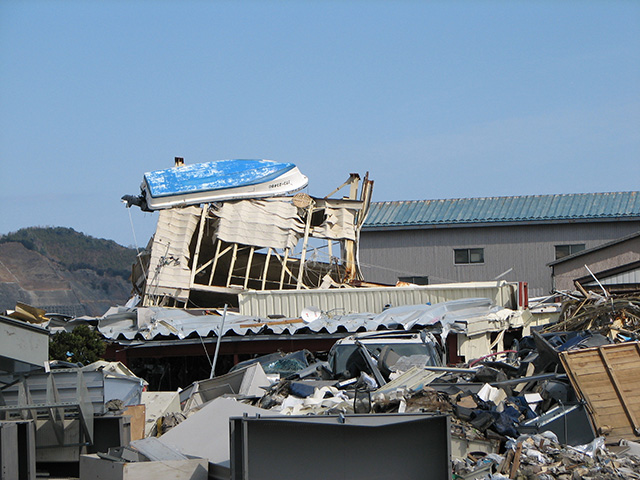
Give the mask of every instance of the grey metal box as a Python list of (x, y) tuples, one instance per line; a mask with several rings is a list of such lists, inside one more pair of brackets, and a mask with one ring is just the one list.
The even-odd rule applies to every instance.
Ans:
[(35, 480), (36, 474), (35, 426), (32, 420), (27, 420), (23, 421), (0, 421), (0, 480)]
[(371, 415), (251, 417), (236, 417), (230, 419), (231, 442), (231, 479), (236, 480), (323, 480), (328, 479), (369, 480), (399, 478), (406, 480), (417, 479), (449, 479), (451, 470), (450, 435), (449, 420), (448, 416), (421, 414), (376, 414)]

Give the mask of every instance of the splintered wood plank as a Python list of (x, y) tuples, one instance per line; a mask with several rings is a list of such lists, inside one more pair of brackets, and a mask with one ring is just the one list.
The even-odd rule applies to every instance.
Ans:
[(233, 272), (237, 258), (238, 246), (238, 244), (234, 243), (233, 246), (233, 251), (231, 261), (229, 268), (226, 285), (226, 287), (229, 287), (230, 285)]
[(284, 280), (285, 276), (285, 272), (288, 271), (287, 264), (289, 253), (289, 248), (286, 248), (284, 254), (284, 258), (282, 261), (282, 267), (280, 281), (279, 289), (282, 290), (283, 288)]
[(195, 278), (197, 271), (198, 263), (200, 252), (201, 244), (204, 232), (204, 228), (208, 210), (209, 208), (209, 204), (205, 204), (202, 208), (199, 226), (197, 239), (191, 273), (190, 282), (190, 288), (194, 285)]
[(640, 342), (623, 343), (561, 353), (560, 357), (571, 382), (578, 395), (587, 403), (587, 409), (598, 434), (606, 434), (608, 443), (625, 439), (637, 441), (640, 435), (640, 371)]

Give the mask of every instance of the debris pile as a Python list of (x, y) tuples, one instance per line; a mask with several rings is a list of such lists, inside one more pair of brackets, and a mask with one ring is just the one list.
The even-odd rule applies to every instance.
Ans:
[[(544, 327), (529, 309), (526, 283), (500, 281), (430, 286), (381, 287), (364, 282), (357, 262), (359, 233), (369, 210), (373, 181), (355, 174), (326, 197), (286, 196), (303, 188), (308, 180), (294, 165), (262, 160), (232, 160), (187, 166), (177, 157), (173, 168), (145, 174), (140, 196), (123, 196), (126, 205), (159, 211), (157, 231), (131, 272), (135, 295), (125, 306), (113, 307), (100, 318), (47, 318), (46, 311), (19, 304), (10, 317), (0, 317), (0, 439), (7, 444), (20, 442), (17, 452), (2, 449), (0, 461), (8, 478), (35, 478), (35, 462), (78, 462), (81, 480), (119, 478), (226, 479), (422, 478), (491, 479), (640, 479), (640, 383), (633, 381), (640, 376), (640, 297), (588, 292), (581, 287), (563, 303), (559, 322)], [(125, 362), (97, 362), (87, 366), (48, 362), (48, 338), (52, 331), (73, 330), (78, 324), (96, 331), (109, 344), (109, 358)], [(152, 380), (140, 371), (163, 377), (170, 368), (135, 369), (129, 359), (197, 356), (208, 361), (207, 371), (179, 369), (180, 390), (148, 392)], [(349, 196), (329, 198), (346, 186)], [(219, 352), (227, 358), (223, 368), (216, 364)]]
[[(550, 479), (605, 478), (640, 478), (640, 446), (634, 443), (640, 431), (639, 410), (640, 387), (626, 380), (640, 375), (640, 345), (629, 333), (636, 332), (639, 306), (637, 297), (599, 297), (591, 293), (585, 300), (565, 304), (563, 320), (520, 338), (513, 331), (527, 331), (528, 317), (520, 311), (493, 307), (490, 301), (478, 299), (391, 308), (375, 316), (367, 314), (348, 316), (350, 322), (385, 326), (386, 330), (353, 333), (337, 340), (328, 352), (297, 351), (272, 353), (241, 362), (224, 375), (214, 376), (197, 381), (176, 392), (144, 392), (147, 383), (121, 364), (100, 362), (83, 368), (66, 363), (50, 364), (51, 372), (27, 371), (27, 375), (14, 374), (0, 390), (5, 420), (34, 421), (38, 461), (72, 445), (86, 443), (87, 448), (75, 447), (72, 459), (81, 460), (86, 480), (107, 463), (135, 462), (140, 470), (155, 468), (153, 456), (161, 450), (181, 452), (173, 460), (198, 469), (206, 459), (210, 478), (228, 478), (238, 472), (229, 427), (234, 418), (286, 418), (306, 424), (314, 418), (342, 424), (341, 420), (361, 416), (405, 418), (446, 418), (446, 436), (437, 441), (448, 444), (452, 471), (456, 478), (546, 478)], [(467, 341), (479, 332), (491, 349), (454, 366), (450, 364), (448, 334)], [(109, 420), (114, 425), (130, 421), (130, 436), (106, 440), (99, 423)], [(158, 328), (168, 328), (185, 314), (153, 307), (156, 314), (165, 316)], [(215, 322), (205, 326), (209, 316), (199, 316), (197, 329), (220, 332)], [(134, 326), (129, 309), (109, 323), (125, 322), (132, 331)], [(157, 438), (167, 449), (149, 442), (135, 444), (142, 438)], [(226, 329), (250, 320), (229, 318)], [(298, 325), (283, 324), (283, 333), (297, 331)], [(210, 441), (212, 431), (218, 432), (216, 442)], [(455, 351), (457, 356), (479, 350)], [(73, 438), (67, 424), (76, 425)], [(150, 312), (143, 307), (136, 316)], [(329, 321), (321, 316), (314, 322)], [(58, 410), (64, 403), (67, 413)]]
[[(380, 415), (441, 417), (447, 418), (446, 437), (439, 440), (448, 444), (455, 478), (546, 478), (550, 479), (599, 478), (640, 478), (639, 449), (634, 442), (640, 430), (635, 419), (640, 418), (635, 398), (640, 398), (640, 387), (624, 380), (640, 375), (640, 342), (624, 341), (619, 329), (581, 330), (586, 322), (597, 327), (627, 319), (626, 327), (631, 329), (637, 303), (629, 299), (609, 298), (603, 302), (591, 297), (558, 324), (513, 340), (506, 349), (498, 349), (498, 340), (504, 345), (513, 326), (525, 325), (493, 316), (492, 304), (470, 299), (442, 305), (391, 308), (376, 317), (380, 324), (409, 327), (405, 329), (355, 333), (337, 340), (326, 355), (306, 350), (273, 353), (240, 363), (226, 374), (195, 381), (178, 392), (142, 392), (146, 383), (121, 364), (98, 363), (81, 369), (74, 365), (53, 365), (50, 373), (34, 372), (0, 389), (6, 406), (1, 408), (8, 414), (25, 421), (25, 400), (44, 405), (41, 412), (34, 406), (32, 418), (38, 430), (35, 444), (68, 448), (64, 422), (75, 421), (80, 435), (74, 442), (94, 444), (85, 451), (77, 448), (73, 458), (81, 460), (87, 480), (107, 462), (138, 462), (137, 469), (153, 469), (154, 460), (129, 444), (144, 438), (154, 438), (187, 457), (174, 460), (207, 459), (210, 478), (228, 478), (239, 466), (234, 463), (228, 424), (234, 419), (248, 415), (258, 418), (333, 419)], [(480, 322), (493, 322), (494, 327), (486, 329), (495, 349), (458, 365), (448, 365), (443, 335), (476, 332)], [(123, 421), (125, 416), (141, 427), (137, 436), (105, 440), (99, 428), (90, 426), (112, 417)], [(77, 415), (56, 416), (57, 408), (65, 402), (66, 390), (56, 386), (63, 377), (70, 386), (69, 395), (78, 396)], [(91, 412), (87, 387), (102, 394)], [(43, 436), (43, 425), (50, 423), (59, 434)], [(209, 436), (212, 431), (225, 433), (212, 444)], [(151, 442), (141, 447), (158, 451)], [(203, 463), (189, 462), (194, 469)], [(45, 450), (38, 450), (38, 460)]]
[(510, 439), (506, 445), (506, 451), (502, 454), (489, 454), (477, 458), (471, 454), (465, 459), (453, 459), (454, 478), (463, 479), (472, 479), (489, 478), (494, 480), (501, 479), (540, 479), (544, 480), (603, 479), (640, 479), (640, 457), (624, 448), (617, 453), (604, 447), (604, 439), (600, 437), (586, 445), (576, 447), (562, 446), (553, 432), (545, 432), (539, 435), (523, 435), (515, 439)]
[(584, 298), (571, 299), (564, 302), (562, 315), (559, 322), (546, 328), (545, 332), (574, 331), (588, 331), (609, 337), (612, 341), (621, 342), (640, 339), (640, 296), (602, 296), (590, 291)]

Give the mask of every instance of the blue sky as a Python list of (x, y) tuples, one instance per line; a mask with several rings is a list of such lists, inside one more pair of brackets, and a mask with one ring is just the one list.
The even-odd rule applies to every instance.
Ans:
[(449, 1), (445, 2), (317, 1), (23, 1), (5, 0), (0, 3), (0, 235), (29, 226), (62, 226), (127, 245), (145, 245), (155, 227), (156, 215), (125, 208), (120, 201), (122, 194), (137, 194), (144, 172), (171, 167), (176, 155), (191, 163), (231, 158), (264, 158), (296, 164), (311, 180), (306, 192), (323, 197), (344, 181), (350, 172), (369, 172), (374, 184), (374, 201), (637, 190), (640, 177), (640, 2), (634, 1)]

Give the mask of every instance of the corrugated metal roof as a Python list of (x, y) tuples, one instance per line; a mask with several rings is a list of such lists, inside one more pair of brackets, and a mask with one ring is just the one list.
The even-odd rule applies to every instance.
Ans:
[[(610, 285), (614, 286), (619, 285), (627, 285), (640, 284), (640, 268), (635, 268), (635, 269), (613, 275), (609, 277), (603, 277), (600, 275), (598, 275), (598, 279), (602, 285)], [(583, 284), (584, 287), (596, 287), (598, 286), (597, 282), (595, 280)]]
[[(475, 318), (475, 313), (471, 307), (479, 306), (484, 309), (496, 308), (502, 311), (516, 312), (511, 300), (517, 286), (501, 280), (489, 282), (477, 282), (424, 286), (285, 291), (246, 292), (240, 299), (240, 303), (247, 302), (240, 314), (228, 312), (223, 325), (221, 314), (205, 314), (201, 311), (159, 307), (112, 307), (101, 318), (88, 320), (97, 320), (99, 332), (106, 338), (117, 341), (128, 341), (145, 342), (153, 340), (214, 338), (221, 332), (224, 337), (235, 336), (290, 335), (351, 333), (366, 331), (414, 327), (414, 318), (404, 318), (404, 308), (411, 312), (428, 308), (432, 316), (421, 313), (422, 320), (432, 322), (434, 313), (444, 317), (444, 310), (452, 318), (457, 318), (455, 311), (462, 305), (467, 318)], [(316, 305), (323, 313), (316, 319), (307, 323), (301, 317), (302, 308)], [(285, 319), (269, 319), (269, 312), (283, 314)], [(271, 300), (267, 306), (263, 300)], [(394, 305), (386, 310), (385, 305)], [(512, 315), (520, 316), (521, 312)]]
[(617, 218), (640, 218), (640, 192), (614, 192), (604, 193), (565, 194), (453, 199), (379, 202), (372, 203), (370, 211), (362, 229), (374, 229), (378, 228), (436, 225), (527, 222), (562, 221)]
[(414, 327), (457, 322), (461, 323), (485, 320), (499, 324), (505, 319), (522, 320), (523, 311), (517, 311), (494, 305), (491, 300), (480, 298), (463, 298), (433, 305), (421, 304), (391, 308), (379, 314), (369, 313), (359, 313), (330, 316), (324, 313), (318, 318), (308, 323), (296, 318), (292, 322), (264, 319), (248, 316), (228, 313), (223, 324), (221, 315), (195, 315), (185, 310), (159, 307), (141, 307), (130, 309), (123, 307), (113, 307), (99, 321), (98, 330), (104, 337), (114, 341), (131, 341), (146, 342), (156, 340), (182, 339), (215, 337), (222, 331), (223, 336), (244, 336), (277, 335), (353, 333), (363, 331), (398, 329), (410, 329)]

